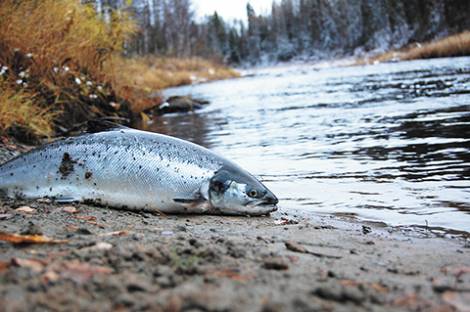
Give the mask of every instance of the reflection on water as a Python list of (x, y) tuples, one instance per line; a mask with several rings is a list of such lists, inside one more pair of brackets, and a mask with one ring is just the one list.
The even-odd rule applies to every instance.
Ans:
[(282, 209), (298, 208), (319, 213), (348, 214), (398, 225), (426, 225), (470, 232), (470, 58), (453, 58), (359, 67), (318, 69), (311, 66), (294, 66), (259, 70), (244, 78), (168, 90), (168, 94), (190, 94), (208, 99), (213, 103), (198, 113), (184, 115), (178, 114), (162, 117), (152, 125), (153, 130), (187, 139), (210, 148), (234, 160), (265, 181), (280, 196)]

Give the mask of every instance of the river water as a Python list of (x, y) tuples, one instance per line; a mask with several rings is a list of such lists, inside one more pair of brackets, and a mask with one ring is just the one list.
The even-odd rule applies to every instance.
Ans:
[(437, 229), (454, 230), (470, 232), (470, 58), (452, 58), (350, 67), (337, 67), (325, 65), (294, 65), (253, 70), (243, 78), (169, 89), (165, 95), (188, 94), (209, 100), (211, 104), (196, 113), (166, 115), (150, 126), (155, 131), (169, 134), (201, 144), (235, 161), (258, 177), (279, 196), (281, 210), (302, 211), (312, 214), (346, 215), (365, 220), (381, 221), (391, 225), (428, 226)]

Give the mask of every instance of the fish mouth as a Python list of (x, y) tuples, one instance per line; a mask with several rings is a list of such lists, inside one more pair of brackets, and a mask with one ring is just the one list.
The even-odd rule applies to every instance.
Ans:
[(277, 203), (275, 203), (268, 201), (263, 201), (259, 202), (255, 202), (250, 204), (249, 206), (254, 209), (261, 209), (264, 211), (269, 212), (273, 212), (278, 210), (278, 208)]

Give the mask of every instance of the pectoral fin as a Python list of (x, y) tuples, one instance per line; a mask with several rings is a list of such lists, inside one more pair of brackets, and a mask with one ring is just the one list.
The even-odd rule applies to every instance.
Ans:
[(199, 210), (204, 211), (208, 209), (210, 205), (209, 204), (206, 199), (201, 196), (198, 193), (195, 197), (191, 198), (174, 198), (173, 201), (188, 209), (188, 213), (191, 210)]

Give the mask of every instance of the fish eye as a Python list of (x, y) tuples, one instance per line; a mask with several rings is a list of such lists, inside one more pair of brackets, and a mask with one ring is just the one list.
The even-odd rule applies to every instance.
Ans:
[(253, 198), (257, 197), (258, 193), (256, 190), (253, 189), (249, 191), (248, 194), (249, 197), (253, 197)]

